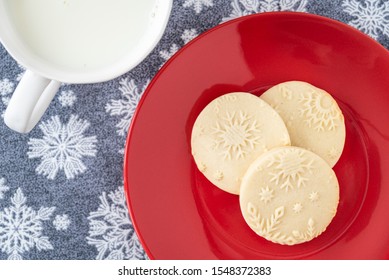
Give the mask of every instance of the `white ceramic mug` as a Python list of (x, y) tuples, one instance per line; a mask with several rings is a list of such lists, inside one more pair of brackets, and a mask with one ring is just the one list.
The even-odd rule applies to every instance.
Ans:
[(18, 132), (25, 133), (30, 131), (38, 122), (46, 110), (62, 82), (67, 83), (93, 83), (107, 81), (126, 73), (142, 61), (152, 50), (160, 39), (165, 29), (170, 13), (173, 0), (0, 0), (0, 41), (14, 59), (24, 66), (27, 70), (12, 96), (4, 115), (4, 120), (7, 126)]

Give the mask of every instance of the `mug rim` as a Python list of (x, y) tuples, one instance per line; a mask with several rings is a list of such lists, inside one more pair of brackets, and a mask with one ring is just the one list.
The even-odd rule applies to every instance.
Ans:
[(171, 12), (173, 0), (156, 0), (155, 6), (153, 7), (155, 15), (152, 24), (150, 24), (145, 33), (137, 44), (121, 57), (115, 61), (95, 69), (91, 69), (83, 72), (79, 71), (73, 71), (70, 69), (61, 68), (54, 64), (29, 54), (22, 52), (13, 39), (13, 32), (12, 27), (6, 17), (1, 15), (6, 13), (4, 7), (5, 0), (0, 0), (0, 27), (0, 41), (9, 54), (19, 63), (27, 69), (45, 78), (66, 83), (79, 84), (105, 82), (116, 78), (131, 70), (144, 60), (152, 51), (158, 43), (165, 31)]

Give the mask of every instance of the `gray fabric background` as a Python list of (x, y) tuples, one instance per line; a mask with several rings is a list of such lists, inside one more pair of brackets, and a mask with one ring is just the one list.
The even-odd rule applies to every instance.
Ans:
[[(105, 83), (81, 85), (63, 85), (37, 127), (28, 134), (19, 134), (9, 130), (1, 119), (0, 126), (0, 259), (16, 258), (31, 259), (141, 259), (147, 258), (138, 241), (128, 216), (123, 194), (123, 180), (122, 176), (123, 156), (127, 127), (120, 130), (117, 126), (121, 121), (129, 120), (146, 84), (173, 53), (184, 45), (193, 35), (197, 35), (219, 24), (233, 12), (233, 4), (240, 7), (242, 12), (253, 13), (249, 8), (258, 3), (256, 12), (265, 12), (268, 3), (271, 10), (300, 10), (329, 17), (355, 26), (371, 36), (385, 47), (389, 49), (389, 0), (329, 0), (323, 1), (305, 0), (174, 0), (172, 13), (165, 32), (158, 45), (145, 60), (131, 71), (116, 79)], [(85, 170), (68, 179), (64, 169), (59, 169), (53, 179), (38, 170), (44, 155), (35, 158), (31, 155), (34, 139), (39, 139), (54, 149), (59, 149), (54, 144), (50, 144), (47, 137), (56, 138), (54, 134), (45, 135), (42, 127), (54, 124), (53, 117), (57, 117), (63, 128), (75, 128), (67, 123), (72, 115), (78, 117), (76, 124), (84, 121), (90, 125), (77, 134), (70, 137), (86, 139), (94, 155), (79, 154), (79, 160), (85, 165)], [(17, 84), (23, 69), (14, 61), (0, 44), (0, 113), (4, 112), (7, 101)], [(75, 98), (74, 105), (64, 106), (60, 96), (70, 90)], [(115, 115), (112, 110), (118, 100), (122, 101), (124, 112)], [(60, 130), (59, 134), (65, 135), (65, 130)]]

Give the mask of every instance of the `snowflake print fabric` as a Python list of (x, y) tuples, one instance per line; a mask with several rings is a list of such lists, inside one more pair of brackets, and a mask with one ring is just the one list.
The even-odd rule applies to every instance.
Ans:
[[(170, 58), (182, 47), (175, 43), (174, 43), (170, 46), (169, 50), (163, 50), (159, 52), (160, 56), (166, 61), (170, 59)], [(198, 36), (196, 29), (191, 28), (193, 29), (187, 29), (182, 33), (181, 37), (180, 37), (184, 44), (184, 45), (191, 41), (193, 39)]]
[(14, 88), (14, 83), (10, 81), (10, 80), (6, 78), (7, 79), (0, 80), (0, 95), (3, 96), (7, 95), (13, 92)]
[(4, 194), (9, 190), (9, 187), (6, 185), (5, 180), (4, 178), (0, 178), (0, 200), (4, 198)]
[(213, 5), (213, 0), (186, 0), (183, 5), (183, 7), (193, 7), (193, 8), (197, 14), (201, 13), (203, 9), (203, 7), (212, 7)]
[(68, 215), (64, 214), (62, 215), (56, 215), (55, 219), (53, 220), (53, 224), (58, 231), (63, 230), (67, 230), (70, 224), (71, 223), (69, 218)]
[(11, 199), (11, 206), (0, 210), (0, 249), (8, 255), (8, 259), (22, 259), (24, 253), (32, 249), (43, 250), (52, 250), (53, 248), (48, 237), (42, 234), (44, 222), (50, 219), (55, 207), (42, 207), (37, 211), (26, 205), (27, 199), (19, 187)]
[[(4, 107), (5, 108), (8, 104), (12, 93), (14, 89), (14, 83), (10, 81), (10, 80), (6, 78), (7, 79), (0, 80), (0, 91), (1, 101)], [(4, 115), (4, 111), (3, 109), (2, 116), (3, 117)]]
[(188, 29), (184, 30), (183, 35), (182, 33), (181, 38), (184, 42), (184, 44), (186, 44), (196, 37), (198, 36), (196, 29), (191, 28), (193, 29)]
[(66, 91), (62, 91), (60, 94), (59, 98), (58, 98), (60, 102), (63, 107), (69, 107), (73, 106), (77, 98), (75, 94), (72, 90), (68, 90)]
[(344, 0), (342, 4), (344, 11), (350, 14), (354, 19), (347, 23), (352, 26), (364, 32), (369, 35), (375, 39), (378, 39), (379, 35), (382, 34), (389, 36), (389, 1), (363, 0)]
[(91, 212), (88, 218), (90, 229), (89, 228), (88, 244), (95, 246), (98, 251), (96, 259), (145, 259), (146, 256), (136, 236), (129, 217), (123, 190), (122, 186), (115, 191), (108, 194), (104, 193), (100, 196), (100, 204), (97, 211)]
[(28, 142), (29, 148), (28, 154), (29, 158), (40, 158), (41, 162), (36, 169), (36, 173), (45, 175), (49, 179), (54, 179), (59, 171), (63, 170), (67, 179), (74, 179), (76, 175), (85, 172), (87, 168), (82, 160), (85, 157), (94, 157), (97, 151), (96, 146), (97, 140), (95, 136), (84, 136), (84, 133), (88, 128), (90, 124), (87, 120), (81, 120), (76, 116), (72, 115), (67, 124), (63, 124), (60, 120), (58, 116), (53, 117), (48, 121), (39, 126), (44, 135), (42, 139), (33, 138)]
[(179, 50), (179, 48), (176, 44), (172, 44), (170, 48), (168, 49), (170, 50), (164, 50), (160, 51), (160, 55), (163, 59), (167, 61), (169, 59)]
[(231, 5), (232, 10), (228, 16), (223, 18), (222, 21), (223, 22), (244, 16), (261, 12), (287, 11), (291, 11), (306, 12), (306, 6), (308, 2), (307, 0), (232, 0)]
[(129, 127), (131, 120), (141, 96), (147, 86), (149, 80), (140, 91), (137, 85), (136, 86), (134, 80), (128, 80), (128, 78), (120, 80), (120, 87), (119, 89), (122, 95), (122, 99), (116, 100), (112, 100), (105, 106), (106, 112), (110, 113), (111, 116), (119, 116), (122, 118), (117, 125), (117, 133), (121, 136), (125, 135)]

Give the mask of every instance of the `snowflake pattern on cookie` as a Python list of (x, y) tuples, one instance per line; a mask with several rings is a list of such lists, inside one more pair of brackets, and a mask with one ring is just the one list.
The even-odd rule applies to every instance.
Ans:
[(299, 101), (303, 107), (300, 110), (300, 114), (305, 117), (305, 122), (309, 127), (313, 127), (316, 131), (335, 130), (338, 126), (338, 122), (341, 118), (341, 112), (337, 105), (331, 97), (311, 90), (310, 94), (301, 94)]
[(281, 220), (285, 213), (285, 207), (281, 206), (274, 210), (274, 212), (271, 216), (270, 218), (263, 218), (258, 210), (252, 203), (248, 203), (247, 206), (247, 210), (250, 216), (250, 219), (252, 223), (254, 228), (258, 230), (259, 233), (267, 235), (270, 234), (277, 229), (279, 224), (280, 224)]
[(309, 199), (311, 202), (315, 202), (319, 200), (320, 197), (318, 191), (312, 191), (309, 195)]
[(291, 189), (298, 188), (302, 187), (308, 179), (303, 175), (307, 173), (312, 173), (313, 167), (313, 161), (310, 159), (305, 157), (305, 153), (301, 150), (297, 149), (290, 149), (278, 154), (271, 158), (267, 168), (272, 168), (270, 173), (272, 177), (271, 178), (270, 182), (274, 182), (279, 188), (284, 190), (287, 192)]
[(253, 230), (258, 234), (263, 237), (269, 240), (277, 240), (278, 243), (283, 244), (292, 244), (296, 242), (295, 238), (286, 234), (280, 234), (279, 227), (280, 223), (282, 223), (283, 218), (285, 214), (285, 207), (281, 206), (275, 209), (271, 216), (266, 218), (262, 216), (259, 210), (252, 203), (248, 203), (247, 206), (248, 219), (248, 223)]
[[(290, 145), (289, 135), (286, 127), (280, 116), (265, 102), (253, 94), (245, 92), (230, 92), (217, 97), (207, 104), (199, 113), (193, 125), (191, 137), (191, 152), (197, 165), (199, 170), (203, 170), (203, 163), (207, 166), (206, 170), (202, 172), (208, 180), (221, 189), (231, 193), (238, 194), (241, 180), (248, 167), (255, 159), (266, 151), (276, 147)], [(220, 172), (224, 173), (221, 179)]]
[(344, 147), (346, 135), (345, 119), (341, 109), (335, 99), (331, 94), (324, 90), (306, 82), (293, 80), (281, 83), (271, 87), (262, 94), (260, 98), (269, 103), (279, 114), (283, 119), (288, 129), (291, 144), (314, 152), (326, 160), (331, 167), (335, 166), (341, 155)]
[(298, 230), (294, 230), (292, 233), (294, 237), (298, 240), (304, 241), (305, 240), (310, 240), (318, 236), (321, 232), (318, 232), (315, 227), (315, 223), (313, 219), (311, 218), (309, 218), (307, 222), (307, 227), (305, 232), (301, 232)]
[(277, 243), (291, 245), (309, 241), (323, 232), (327, 227), (336, 213), (337, 206), (339, 202), (339, 186), (337, 182), (326, 180), (332, 176), (336, 179), (334, 172), (322, 158), (315, 154), (301, 148), (291, 146), (276, 148), (261, 156), (252, 164), (245, 174), (241, 185), (239, 201), (241, 210), (245, 221), (254, 232), (268, 240)]
[(293, 212), (297, 214), (298, 214), (302, 211), (303, 207), (303, 205), (299, 202), (298, 202), (294, 204), (293, 207)]
[(267, 185), (265, 188), (261, 188), (260, 192), (259, 193), (260, 200), (264, 202), (265, 204), (269, 202), (273, 199), (274, 195), (274, 190), (269, 188)]
[(226, 112), (226, 115), (220, 118), (220, 120), (216, 122), (212, 129), (212, 134), (216, 135), (215, 144), (215, 148), (222, 148), (221, 151), (223, 158), (229, 160), (233, 158), (236, 159), (244, 158), (259, 142), (260, 124), (249, 115), (242, 111), (235, 111), (231, 112)]

